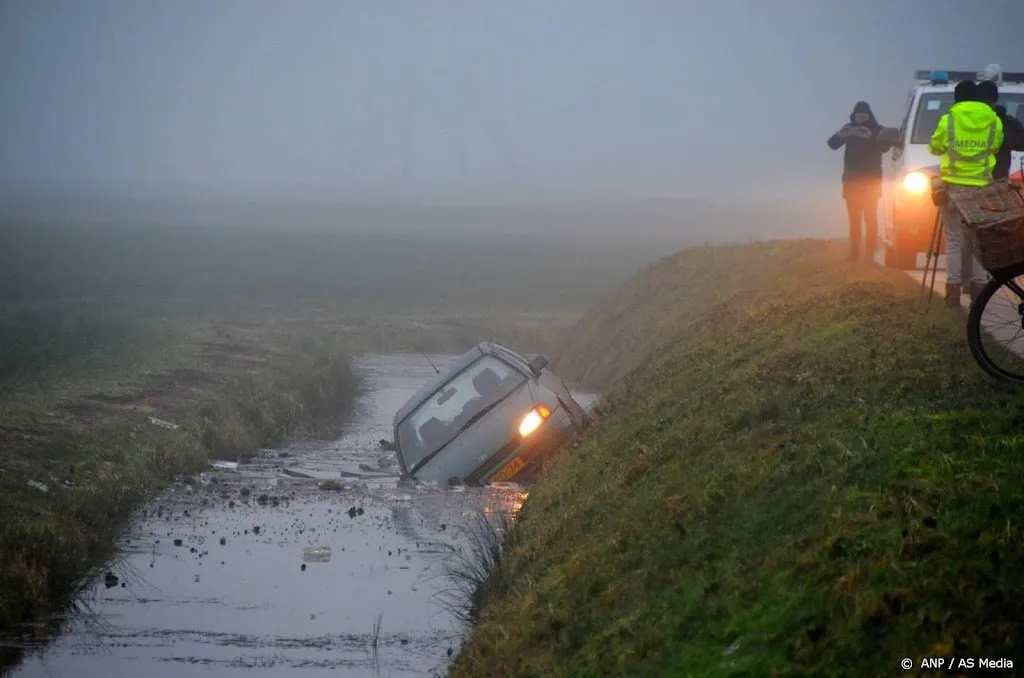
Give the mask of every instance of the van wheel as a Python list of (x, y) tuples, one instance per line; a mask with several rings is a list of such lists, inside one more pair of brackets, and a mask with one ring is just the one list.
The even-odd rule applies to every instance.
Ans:
[(918, 252), (916, 247), (894, 247), (885, 246), (885, 267), (903, 270), (915, 270), (917, 267), (917, 258)]

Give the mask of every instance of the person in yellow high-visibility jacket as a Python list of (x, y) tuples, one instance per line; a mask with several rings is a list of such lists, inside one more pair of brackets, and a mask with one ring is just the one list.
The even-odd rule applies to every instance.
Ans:
[[(954, 102), (948, 112), (941, 117), (929, 143), (929, 152), (940, 157), (940, 177), (950, 193), (973, 190), (992, 183), (997, 153), (1003, 142), (1004, 133), (1001, 120), (990, 105), (977, 100), (976, 85), (973, 81), (962, 81), (954, 89)], [(946, 306), (960, 307), (961, 287), (964, 283), (962, 253), (965, 243), (960, 215), (948, 200), (942, 214), (947, 245), (947, 257)], [(986, 281), (986, 272), (972, 252), (972, 278), (969, 289), (972, 302)]]

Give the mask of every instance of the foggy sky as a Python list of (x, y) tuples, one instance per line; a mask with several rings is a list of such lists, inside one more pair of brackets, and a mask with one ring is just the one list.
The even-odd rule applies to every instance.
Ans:
[(0, 4), (0, 179), (4, 193), (67, 193), (133, 197), (213, 196), (362, 199), (520, 197), (700, 197), (788, 195), (837, 190), (842, 154), (828, 152), (824, 140), (843, 123), (856, 99), (869, 100), (883, 124), (898, 125), (916, 68), (978, 69), (993, 61), (1007, 70), (1024, 70), (1024, 0), (865, 0), (843, 3), (824, 0), (514, 0), (364, 0), (3, 0)]

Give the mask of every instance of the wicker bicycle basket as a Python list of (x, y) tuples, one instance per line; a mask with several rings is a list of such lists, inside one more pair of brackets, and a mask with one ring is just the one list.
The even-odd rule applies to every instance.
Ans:
[(984, 187), (949, 191), (949, 200), (961, 217), (967, 239), (973, 251), (985, 269), (992, 271), (1024, 263), (1024, 196), (1019, 185), (1003, 180)]

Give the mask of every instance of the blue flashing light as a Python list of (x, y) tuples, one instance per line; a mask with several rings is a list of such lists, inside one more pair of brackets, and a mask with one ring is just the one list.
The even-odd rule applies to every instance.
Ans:
[(930, 80), (931, 84), (938, 85), (943, 85), (949, 83), (949, 74), (944, 71), (932, 71), (930, 75)]

